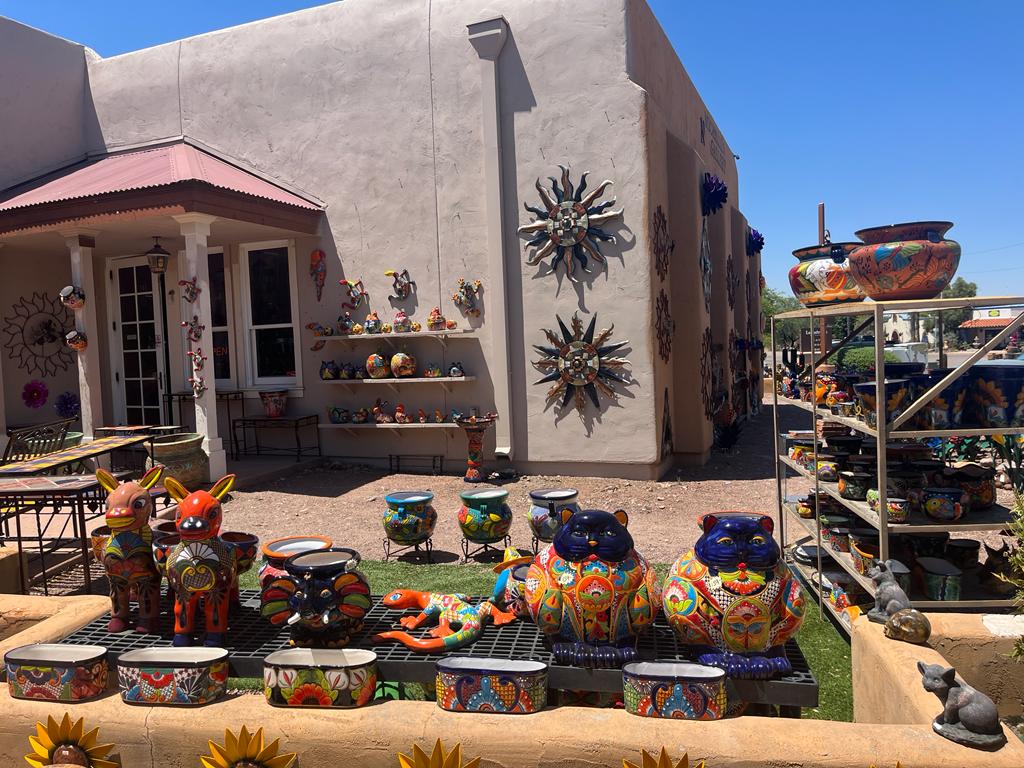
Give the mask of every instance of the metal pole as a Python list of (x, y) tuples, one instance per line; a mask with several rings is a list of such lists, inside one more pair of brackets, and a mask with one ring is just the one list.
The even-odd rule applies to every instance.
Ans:
[(939, 310), (937, 311), (936, 326), (936, 333), (938, 338), (939, 360), (939, 368), (946, 368), (946, 360), (944, 336), (943, 311)]
[[(818, 416), (817, 410), (816, 365), (814, 338), (814, 314), (812, 310), (809, 315), (809, 320), (811, 372), (811, 405), (812, 427), (813, 453), (812, 474), (814, 482), (814, 501), (816, 534), (815, 535), (817, 559), (817, 582), (814, 586), (819, 607), (819, 618), (823, 616), (823, 608), (824, 596), (821, 591), (822, 579), (822, 548), (818, 498), (820, 488), (817, 469), (819, 436), (817, 428)], [(820, 209), (821, 220), (823, 223), (823, 203)]]
[(782, 489), (782, 466), (779, 460), (779, 418), (778, 387), (775, 381), (777, 366), (777, 356), (775, 338), (775, 318), (771, 317), (771, 347), (772, 364), (773, 430), (772, 446), (775, 469), (777, 512), (779, 524), (779, 544), (784, 548), (786, 544)]
[(173, 419), (171, 395), (171, 375), (167, 317), (166, 298), (166, 282), (164, 273), (159, 273), (158, 278), (162, 327), (162, 340), (164, 356), (164, 390), (162, 399), (164, 412), (165, 424), (170, 425)]
[(879, 562), (888, 561), (889, 545), (888, 539), (887, 488), (887, 443), (888, 429), (886, 409), (887, 401), (885, 390), (884, 320), (882, 307), (876, 304), (874, 311), (876, 391), (876, 426), (877, 466), (879, 501), (878, 511), (879, 527), (879, 545), (880, 549)]

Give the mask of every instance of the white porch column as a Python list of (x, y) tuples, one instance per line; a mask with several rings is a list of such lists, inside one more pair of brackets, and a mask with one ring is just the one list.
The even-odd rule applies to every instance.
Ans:
[(72, 284), (82, 289), (85, 295), (84, 308), (75, 311), (75, 328), (85, 335), (88, 345), (84, 351), (76, 353), (78, 366), (82, 429), (85, 441), (92, 440), (94, 427), (103, 426), (103, 412), (101, 382), (102, 378), (99, 344), (100, 334), (97, 316), (97, 304), (99, 295), (94, 275), (93, 252), (95, 248), (95, 237), (99, 231), (80, 228), (62, 231), (71, 259)]
[(226, 454), (218, 430), (215, 379), (213, 368), (211, 337), (212, 317), (207, 250), (207, 241), (212, 223), (217, 217), (204, 214), (189, 213), (174, 216), (185, 239), (183, 272), (186, 280), (193, 276), (200, 291), (197, 301), (188, 307), (205, 328), (202, 332), (201, 340), (187, 345), (194, 350), (200, 350), (210, 358), (201, 373), (207, 388), (201, 396), (195, 399), (195, 414), (196, 432), (206, 435), (202, 446), (209, 457), (210, 481), (216, 480), (227, 473)]
[[(2, 359), (0, 359), (0, 452), (4, 451), (8, 442), (7, 431), (6, 416), (5, 399), (4, 395), (3, 366)], [(0, 250), (4, 248), (4, 243), (0, 243)]]

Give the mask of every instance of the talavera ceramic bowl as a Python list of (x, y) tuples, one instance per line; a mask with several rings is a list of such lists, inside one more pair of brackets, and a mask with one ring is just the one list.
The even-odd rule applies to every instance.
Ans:
[(726, 712), (725, 672), (717, 668), (698, 664), (669, 661), (644, 661), (628, 663), (622, 667), (625, 710), (631, 714), (648, 717), (699, 720), (715, 720), (723, 718)]
[(438, 707), (453, 712), (476, 712), (524, 714), (540, 711), (547, 703), (548, 666), (537, 661), (482, 657), (446, 657), (437, 662), (436, 694)]
[(7, 652), (4, 657), (10, 695), (14, 698), (56, 701), (71, 703), (92, 699), (103, 694), (107, 687), (108, 676), (107, 649), (101, 646), (41, 643), (18, 647)]
[(378, 679), (377, 654), (369, 650), (349, 648), (332, 649), (292, 648), (271, 653), (264, 660), (264, 685), (266, 698), (271, 705), (283, 707), (350, 708), (365, 706), (374, 699)]
[(224, 694), (228, 675), (228, 651), (222, 648), (208, 647), (156, 647), (125, 652), (119, 656), (117, 663), (118, 678), (122, 699), (128, 704), (157, 705), (198, 706), (215, 701)]

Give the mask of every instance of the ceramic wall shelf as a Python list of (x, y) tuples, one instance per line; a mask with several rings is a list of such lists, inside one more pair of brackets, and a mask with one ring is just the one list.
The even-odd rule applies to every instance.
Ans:
[(68, 645), (53, 643), (40, 643), (18, 647), (7, 652), (4, 657), (10, 695), (14, 698), (66, 702), (70, 703), (84, 701), (95, 698), (106, 692), (108, 676), (107, 648), (94, 645)]
[(118, 681), (123, 701), (130, 704), (154, 705), (200, 706), (215, 701), (225, 693), (228, 670), (228, 651), (222, 648), (204, 647), (162, 647), (136, 650), (122, 653), (117, 660)]
[(324, 649), (294, 648), (274, 652), (264, 659), (264, 689), (267, 700), (272, 706), (287, 707), (353, 708), (363, 706), (373, 701), (378, 677), (377, 656), (374, 652), (362, 649)]
[(720, 720), (726, 712), (725, 672), (715, 667), (681, 662), (645, 662), (627, 663), (622, 669), (625, 709), (631, 714), (648, 717), (696, 720)]
[(436, 690), (438, 707), (453, 712), (477, 712), (515, 714), (526, 714), (540, 711), (547, 703), (548, 667), (543, 662), (483, 657), (448, 657), (437, 662)]

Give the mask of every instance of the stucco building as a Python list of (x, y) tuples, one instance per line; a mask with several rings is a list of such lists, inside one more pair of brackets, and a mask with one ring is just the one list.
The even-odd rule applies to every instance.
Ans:
[[(289, 414), (319, 413), (324, 454), (382, 462), (395, 453), (465, 458), (466, 439), (458, 428), (355, 430), (328, 423), (328, 407), (369, 408), (379, 396), (412, 412), (496, 411), (500, 417), (484, 448), (525, 471), (651, 477), (677, 463), (702, 461), (710, 451), (714, 413), (725, 399), (740, 418), (759, 400), (760, 352), (746, 341), (760, 338), (760, 255), (750, 255), (733, 153), (644, 0), (541, 0), (349, 0), (109, 58), (10, 20), (0, 19), (0, 71), (17, 76), (0, 78), (0, 310), (4, 320), (0, 422), (10, 426), (54, 419), (53, 402), (64, 391), (81, 393), (83, 432), (101, 424), (157, 422), (162, 414), (161, 393), (189, 390), (190, 346), (208, 356), (194, 418), (216, 475), (225, 465), (230, 423), (217, 391), (244, 392), (247, 413), (259, 412), (258, 391), (287, 388)], [(606, 343), (630, 342), (607, 355), (628, 359), (626, 383), (605, 378), (595, 392), (549, 402), (535, 345), (551, 346), (542, 329), (570, 326), (575, 312), (585, 328), (614, 328)], [(348, 297), (341, 280), (361, 281), (369, 297), (352, 315), (360, 323), (369, 309), (390, 323), (399, 307), (424, 326), (433, 306), (471, 332), (447, 339), (419, 337), (327, 342), (319, 351), (309, 324), (334, 325)], [(554, 248), (531, 264), (548, 241), (529, 242), (516, 229), (550, 212), (534, 184), (539, 177), (549, 198), (563, 188), (561, 164), (578, 193), (581, 173), (589, 171), (584, 203), (605, 178), (615, 182), (593, 201), (589, 217), (604, 222), (580, 248)], [(420, 364), (461, 362), (470, 380), (380, 387), (329, 383), (318, 376), (323, 360), (359, 363), (378, 348), (408, 350)], [(166, 283), (168, 367), (164, 361), (158, 289), (142, 257), (157, 236), (171, 254)], [(451, 299), (459, 278), (482, 281), (478, 316), (461, 313)], [(725, 184), (729, 201), (716, 213), (701, 215), (705, 173)], [(394, 301), (388, 270), (407, 269), (416, 286), (408, 300)], [(69, 283), (85, 291), (85, 307), (63, 315), (56, 294)], [(90, 342), (83, 353), (65, 349), (52, 330), (80, 329)], [(39, 380), (47, 386), (49, 402), (31, 409), (22, 397), (26, 383)], [(310, 274), (311, 253), (325, 254), (326, 280), (320, 297)], [(194, 319), (205, 329), (191, 344), (181, 322)], [(194, 279), (201, 292), (191, 304), (178, 282)]]

